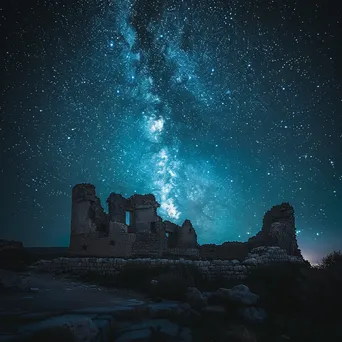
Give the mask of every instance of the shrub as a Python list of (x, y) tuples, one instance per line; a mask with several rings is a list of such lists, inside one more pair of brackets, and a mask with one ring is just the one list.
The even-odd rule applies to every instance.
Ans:
[(181, 275), (171, 272), (166, 273), (162, 274), (158, 277), (158, 281), (156, 285), (152, 289), (151, 294), (152, 296), (164, 298), (174, 300), (182, 300), (185, 298), (185, 294), (190, 284), (187, 280), (181, 277)]
[(188, 287), (199, 286), (203, 281), (202, 275), (200, 273), (195, 267), (188, 265), (177, 265), (177, 267), (169, 266), (158, 270), (159, 272), (154, 279), (157, 280), (157, 284), (150, 287), (150, 292), (152, 296), (166, 298), (174, 300), (181, 300), (185, 299), (185, 294)]
[(337, 268), (337, 267), (342, 270), (342, 252), (340, 251), (333, 251), (333, 252), (329, 254), (323, 258), (320, 267), (324, 269), (328, 269)]
[(153, 278), (154, 273), (151, 267), (147, 265), (141, 264), (135, 264), (127, 264), (123, 266), (119, 274), (115, 278), (115, 282), (117, 286), (121, 287), (125, 287), (135, 289), (144, 289), (149, 283)]
[(301, 270), (303, 266), (299, 264), (281, 263), (264, 266), (260, 266), (253, 270), (246, 281), (246, 283), (254, 293), (258, 293), (267, 308), (275, 312), (290, 312), (295, 309), (299, 309), (301, 304), (301, 286), (300, 286), (303, 276)]

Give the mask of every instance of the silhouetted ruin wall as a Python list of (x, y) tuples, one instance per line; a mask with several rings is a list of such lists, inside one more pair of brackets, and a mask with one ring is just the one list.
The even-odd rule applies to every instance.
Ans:
[(127, 257), (147, 256), (151, 257), (184, 256), (192, 259), (196, 257), (207, 260), (244, 260), (252, 249), (261, 246), (278, 246), (286, 251), (290, 255), (302, 257), (297, 243), (294, 210), (290, 203), (284, 203), (274, 206), (264, 214), (262, 230), (245, 242), (226, 242), (220, 245), (208, 244), (200, 246), (197, 242), (197, 232), (187, 218), (181, 226), (169, 221), (163, 221), (156, 211), (160, 206), (153, 194), (140, 195), (136, 194), (126, 199), (121, 194), (111, 193), (107, 200), (108, 208), (108, 215), (104, 210), (96, 193), (94, 185), (82, 183), (74, 186), (72, 192), (72, 209), (69, 254), (75, 256)]

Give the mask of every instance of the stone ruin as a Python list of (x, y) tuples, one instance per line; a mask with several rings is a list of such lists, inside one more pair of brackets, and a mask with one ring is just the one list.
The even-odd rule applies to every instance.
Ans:
[(298, 246), (296, 235), (294, 208), (288, 203), (283, 203), (280, 205), (273, 206), (264, 216), (262, 230), (248, 240), (249, 248), (254, 248), (262, 246), (278, 246), (287, 251), (288, 255), (301, 256), (301, 252)]
[(72, 202), (71, 231), (69, 253), (77, 255), (117, 257), (144, 256), (160, 257), (164, 255), (188, 255), (199, 256), (199, 246), (197, 242), (197, 235), (189, 220), (185, 220), (182, 226), (163, 220), (157, 213), (157, 209), (160, 205), (152, 194), (140, 195), (136, 194), (126, 199), (121, 194), (111, 193), (107, 200), (108, 208), (108, 215), (101, 206), (100, 199), (96, 196), (95, 187), (91, 184), (77, 184), (72, 191)]
[(78, 184), (73, 187), (72, 194), (71, 232), (70, 239), (69, 254), (76, 256), (121, 257), (161, 257), (184, 256), (199, 259), (233, 259), (244, 260), (253, 248), (261, 246), (278, 246), (285, 250), (288, 255), (301, 256), (301, 252), (298, 248), (293, 207), (287, 203), (276, 206), (265, 214), (262, 229), (257, 235), (251, 238), (246, 242), (226, 242), (221, 245), (205, 244), (200, 246), (197, 242), (197, 234), (189, 219), (184, 221), (181, 226), (161, 218), (156, 211), (160, 206), (153, 194), (140, 195), (136, 194), (126, 199), (121, 194), (111, 193), (107, 200), (108, 208), (108, 215), (104, 210), (96, 194), (94, 184)]
[(264, 215), (262, 229), (253, 237), (249, 238), (247, 242), (226, 242), (220, 245), (207, 244), (201, 246), (201, 251), (200, 255), (204, 258), (213, 260), (218, 259), (224, 260), (227, 259), (232, 259), (243, 260), (250, 253), (252, 249), (263, 246), (277, 246), (286, 251), (288, 255), (296, 256), (303, 258), (297, 242), (295, 222), (294, 209), (289, 203), (282, 203), (282, 204), (274, 206)]

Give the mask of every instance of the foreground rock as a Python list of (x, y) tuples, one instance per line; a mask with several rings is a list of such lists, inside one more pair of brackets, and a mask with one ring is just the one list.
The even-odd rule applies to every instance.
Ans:
[(67, 315), (55, 317), (35, 323), (24, 325), (19, 331), (20, 335), (20, 339), (25, 339), (29, 341), (38, 340), (39, 337), (52, 338), (55, 333), (64, 335), (63, 337), (76, 342), (95, 342), (100, 341), (100, 331), (91, 318), (85, 316)]
[(207, 305), (207, 301), (202, 293), (195, 287), (189, 287), (187, 290), (186, 296), (186, 300), (190, 305), (192, 307), (196, 310), (200, 310), (201, 309), (205, 306)]
[(227, 320), (230, 317), (236, 317), (243, 321), (243, 322), (259, 324), (265, 321), (267, 317), (266, 311), (262, 308), (256, 306), (259, 300), (259, 296), (251, 292), (246, 285), (240, 284), (230, 289), (222, 288), (213, 293), (202, 293), (196, 288), (188, 288), (186, 297), (188, 303), (192, 309), (197, 310), (204, 316), (209, 319), (219, 318)]
[(252, 307), (240, 307), (238, 310), (238, 314), (245, 322), (252, 323), (262, 323), (267, 319), (267, 315), (265, 310), (263, 308), (250, 306)]
[(247, 286), (242, 284), (240, 284), (230, 289), (222, 288), (221, 288), (216, 291), (216, 295), (221, 298), (222, 298), (223, 301), (232, 301), (242, 305), (254, 305), (258, 302), (259, 298), (259, 296), (251, 292)]
[(202, 309), (202, 314), (206, 316), (207, 317), (209, 316), (215, 318), (221, 317), (219, 318), (226, 317), (227, 313), (226, 309), (222, 306), (218, 305), (208, 305)]
[(182, 327), (168, 320), (164, 319), (155, 319), (153, 320), (149, 320), (143, 321), (139, 323), (133, 324), (127, 327), (123, 325), (122, 329), (118, 331), (118, 336), (115, 342), (131, 342), (135, 341), (148, 342), (152, 341), (185, 342), (192, 342), (192, 333), (190, 329), (186, 327)]
[(17, 273), (12, 271), (0, 269), (0, 289), (7, 291), (28, 291), (31, 289), (30, 284), (27, 278), (24, 274)]
[(47, 341), (53, 337), (54, 333), (65, 337), (60, 340), (64, 342), (70, 341), (81, 342), (106, 342), (115, 337), (115, 341), (127, 342), (140, 341), (173, 341), (192, 342), (192, 332), (190, 328), (180, 323), (186, 316), (186, 307), (183, 308), (181, 304), (176, 302), (146, 303), (133, 302), (128, 300), (125, 305), (118, 306), (98, 307), (92, 307), (73, 310), (63, 314), (53, 315), (49, 318), (50, 313), (31, 315), (23, 314), (16, 318), (20, 323), (15, 331), (10, 335), (7, 334), (7, 338), (14, 341), (37, 341), (38, 337), (43, 337)]

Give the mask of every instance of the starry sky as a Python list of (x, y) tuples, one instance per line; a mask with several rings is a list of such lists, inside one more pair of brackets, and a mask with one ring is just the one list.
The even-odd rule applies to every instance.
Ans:
[(93, 183), (103, 204), (111, 191), (118, 192), (128, 197), (135, 193), (154, 193), (161, 205), (159, 212), (163, 218), (179, 223), (188, 217), (196, 228), (200, 243), (221, 243), (228, 240), (245, 241), (260, 230), (264, 213), (274, 205), (287, 201), (294, 205), (299, 244), (305, 257), (314, 262), (333, 249), (342, 249), (342, 111), (341, 70), (342, 46), (341, 3), (336, 1), (273, 0), (173, 0), (45, 0), (13, 0), (0, 3), (1, 62), (0, 115), (0, 182), (1, 192), (0, 217), (1, 237), (22, 240), (26, 246), (67, 246), (69, 242), (72, 185), (83, 182)]

